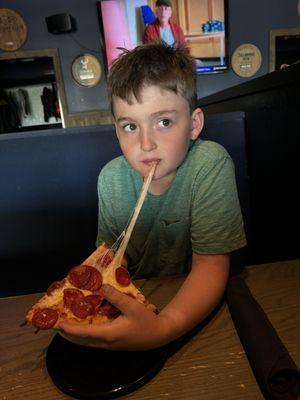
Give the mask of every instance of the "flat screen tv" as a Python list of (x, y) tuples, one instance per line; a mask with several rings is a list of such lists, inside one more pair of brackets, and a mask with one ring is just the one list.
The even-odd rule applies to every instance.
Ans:
[[(195, 58), (197, 74), (210, 74), (222, 72), (228, 69), (227, 43), (228, 33), (227, 4), (227, 0), (172, 0), (172, 18), (182, 29), (187, 44), (193, 57)], [(131, 49), (142, 43), (143, 33), (146, 25), (150, 23), (156, 18), (155, 9), (155, 0), (102, 0), (97, 2), (100, 29), (103, 48), (105, 55), (106, 66), (108, 70), (112, 62), (120, 53), (124, 48)]]

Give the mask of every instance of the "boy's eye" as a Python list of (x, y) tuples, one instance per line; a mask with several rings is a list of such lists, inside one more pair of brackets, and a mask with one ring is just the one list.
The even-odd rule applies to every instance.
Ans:
[(129, 124), (126, 124), (122, 127), (125, 132), (131, 132), (135, 130), (136, 129), (136, 125), (132, 123), (127, 123)]
[(165, 118), (159, 121), (159, 125), (163, 127), (169, 127), (171, 125), (171, 121), (169, 119)]

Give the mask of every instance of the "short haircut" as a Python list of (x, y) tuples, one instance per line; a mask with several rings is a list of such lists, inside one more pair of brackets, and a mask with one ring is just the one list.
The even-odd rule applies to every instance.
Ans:
[(123, 53), (114, 61), (110, 69), (108, 77), (108, 97), (112, 113), (114, 113), (113, 106), (114, 98), (117, 96), (131, 105), (134, 97), (140, 103), (141, 90), (145, 87), (150, 86), (157, 86), (165, 90), (170, 90), (186, 99), (189, 105), (191, 114), (196, 106), (196, 71), (194, 58), (189, 54), (189, 50), (185, 47), (175, 46), (170, 46), (160, 41), (150, 43), (138, 46), (131, 50), (123, 49)]
[(156, 7), (162, 6), (163, 5), (167, 6), (172, 7), (172, 5), (171, 0), (157, 0), (155, 6)]

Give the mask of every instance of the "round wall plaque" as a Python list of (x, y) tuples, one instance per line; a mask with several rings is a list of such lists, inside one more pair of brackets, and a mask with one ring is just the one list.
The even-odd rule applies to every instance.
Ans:
[(0, 8), (0, 48), (5, 51), (14, 51), (20, 48), (24, 43), (27, 37), (27, 27), (22, 17), (18, 13), (13, 10), (5, 8)]
[(231, 60), (231, 64), (233, 69), (236, 74), (242, 77), (250, 77), (254, 75), (259, 69), (261, 65), (262, 61), (261, 53), (259, 49), (255, 45), (251, 44), (243, 44), (237, 47), (232, 56)]
[(95, 56), (88, 54), (83, 54), (75, 59), (72, 64), (72, 74), (75, 81), (79, 84), (86, 87), (92, 87), (98, 84), (100, 80), (102, 72), (101, 66), (98, 60)]

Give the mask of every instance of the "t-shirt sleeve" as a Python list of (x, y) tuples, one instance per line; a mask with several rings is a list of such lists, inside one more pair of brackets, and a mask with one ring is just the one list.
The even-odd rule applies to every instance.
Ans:
[(221, 254), (231, 252), (246, 245), (246, 241), (242, 217), (236, 185), (234, 166), (232, 160), (228, 154), (224, 149), (224, 153), (208, 164), (208, 167), (200, 170), (195, 180), (193, 190), (193, 201), (191, 213), (191, 236), (192, 248), (195, 253), (202, 254)]

